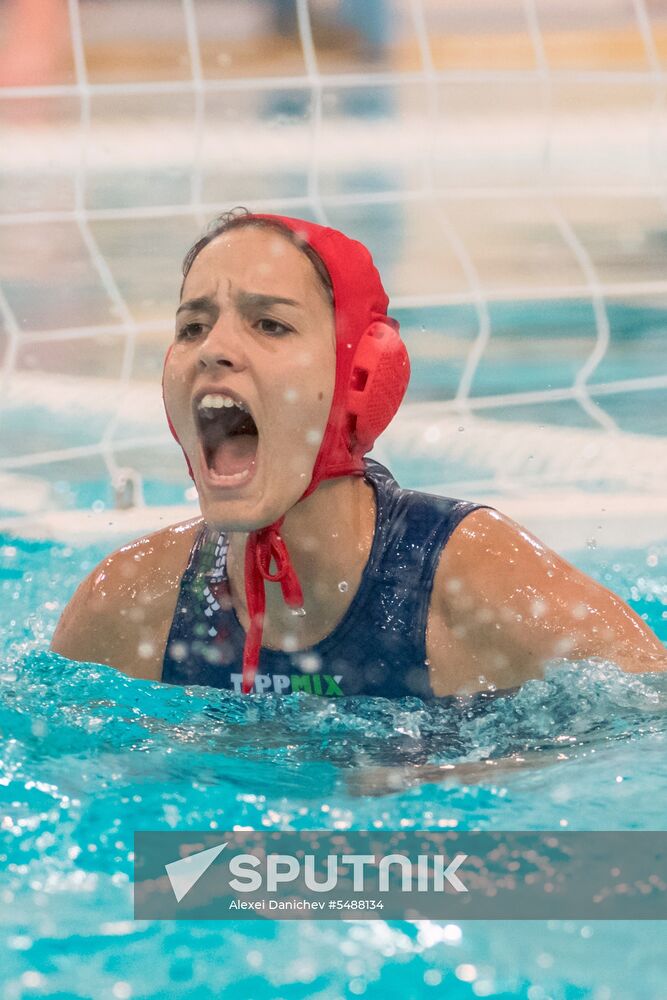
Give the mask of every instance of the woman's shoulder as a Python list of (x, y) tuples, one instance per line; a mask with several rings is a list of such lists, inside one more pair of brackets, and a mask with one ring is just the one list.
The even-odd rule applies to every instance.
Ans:
[(196, 517), (158, 530), (143, 536), (121, 546), (101, 561), (87, 577), (92, 592), (104, 590), (108, 594), (134, 594), (139, 584), (155, 598), (163, 588), (179, 581), (185, 568), (194, 543), (203, 527), (203, 518)]
[(169, 566), (173, 561), (179, 566), (183, 558), (187, 558), (196, 539), (204, 528), (204, 521), (200, 515), (184, 521), (172, 524), (136, 539), (120, 547), (103, 561), (111, 565), (119, 565), (129, 561), (147, 567), (165, 569), (165, 558)]
[(143, 657), (148, 661), (158, 663), (162, 657), (158, 646), (168, 633), (178, 594), (181, 578), (187, 565), (192, 547), (203, 527), (203, 519), (199, 517), (163, 528), (123, 545), (102, 560), (81, 583), (63, 613), (51, 643), (52, 650), (72, 660), (109, 664), (134, 675), (145, 676), (140, 660), (143, 644), (151, 642), (156, 646), (155, 657)]

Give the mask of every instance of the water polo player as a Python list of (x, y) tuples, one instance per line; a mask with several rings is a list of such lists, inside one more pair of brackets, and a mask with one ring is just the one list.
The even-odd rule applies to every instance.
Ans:
[(111, 665), (133, 676), (177, 684), (204, 684), (246, 693), (431, 697), (515, 687), (538, 675), (552, 659), (605, 658), (634, 673), (667, 669), (666, 650), (638, 616), (618, 597), (577, 570), (500, 512), (470, 503), (401, 489), (386, 469), (364, 457), (398, 409), (409, 379), (409, 362), (395, 322), (387, 314), (388, 300), (367, 249), (339, 232), (303, 221), (269, 215), (231, 214), (219, 220), (187, 255), (175, 336), (164, 365), (163, 391), (169, 426), (182, 448), (198, 491), (202, 517), (167, 528), (124, 547), (103, 561), (80, 586), (59, 622), (51, 648), (72, 659)]

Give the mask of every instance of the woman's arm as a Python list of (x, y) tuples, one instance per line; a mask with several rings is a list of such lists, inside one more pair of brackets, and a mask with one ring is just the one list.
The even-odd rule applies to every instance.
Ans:
[(556, 659), (583, 660), (595, 657), (614, 661), (622, 670), (635, 673), (667, 670), (667, 650), (648, 627), (623, 600), (556, 554), (523, 528), (496, 511), (485, 509), (473, 512), (459, 524), (443, 552), (434, 583), (427, 644), (434, 682), (447, 689), (435, 693), (450, 693), (454, 690), (475, 690), (493, 683), (498, 689), (519, 686), (527, 680), (542, 676), (545, 664)]
[(398, 766), (372, 766), (355, 769), (346, 777), (346, 788), (349, 794), (356, 796), (384, 795), (402, 791), (420, 784), (450, 782), (463, 784), (498, 783), (511, 773), (539, 768), (569, 759), (566, 754), (558, 749), (554, 758), (553, 752), (537, 751), (526, 751), (502, 758), (489, 758), (478, 761), (465, 761), (458, 763), (408, 765)]

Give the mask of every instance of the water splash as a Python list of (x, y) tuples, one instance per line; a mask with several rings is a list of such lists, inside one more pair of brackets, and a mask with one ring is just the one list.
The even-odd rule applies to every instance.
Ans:
[[(663, 675), (627, 675), (605, 661), (553, 665), (544, 680), (528, 682), (516, 693), (427, 704), (417, 700), (325, 699), (303, 696), (247, 698), (207, 688), (178, 688), (129, 678), (109, 668), (73, 663), (44, 651), (64, 597), (103, 553), (90, 550), (73, 555), (62, 547), (12, 541), (3, 576), (4, 656), (0, 687), (0, 797), (2, 801), (0, 918), (5, 996), (17, 999), (34, 989), (50, 994), (116, 996), (130, 988), (132, 996), (174, 995), (182, 983), (189, 996), (231, 995), (337, 998), (442, 993), (454, 998), (498, 994), (533, 997), (538, 986), (548, 996), (656, 997), (667, 975), (661, 944), (662, 924), (586, 925), (575, 921), (522, 924), (520, 936), (512, 924), (367, 923), (276, 925), (265, 921), (212, 925), (133, 922), (131, 888), (133, 832), (140, 829), (559, 829), (661, 829), (667, 797), (667, 678)], [(636, 565), (617, 557), (618, 570), (599, 562), (599, 577), (611, 572), (623, 597), (635, 588), (642, 608), (658, 625), (665, 580), (638, 555)], [(429, 763), (468, 768), (444, 781), (359, 791), (354, 781), (375, 771), (414, 770)], [(500, 759), (523, 755), (527, 766), (478, 774), (484, 758)]]

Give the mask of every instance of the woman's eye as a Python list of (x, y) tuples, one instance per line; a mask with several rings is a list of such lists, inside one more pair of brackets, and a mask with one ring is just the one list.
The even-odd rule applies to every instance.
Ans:
[(193, 339), (199, 336), (206, 328), (205, 324), (196, 322), (192, 322), (184, 325), (178, 330), (178, 339)]
[(260, 328), (261, 332), (274, 336), (282, 336), (291, 332), (292, 332), (292, 328), (276, 320), (266, 317), (258, 321), (256, 325)]

